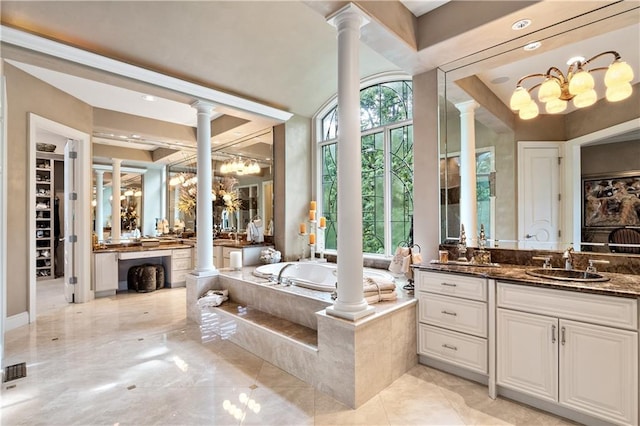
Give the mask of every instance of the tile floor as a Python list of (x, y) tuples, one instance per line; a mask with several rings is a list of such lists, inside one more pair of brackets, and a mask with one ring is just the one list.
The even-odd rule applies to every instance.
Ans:
[(83, 304), (69, 305), (64, 302), (60, 282), (39, 283), (39, 316), (36, 324), (10, 331), (5, 335), (6, 365), (27, 362), (28, 377), (4, 384), (1, 391), (1, 425), (12, 425), (343, 425), (564, 425), (573, 423), (505, 399), (490, 400), (485, 387), (421, 365), (414, 368), (357, 410), (352, 410), (294, 377), (220, 337), (208, 335), (204, 338), (198, 326), (185, 319), (185, 289), (167, 289), (145, 294), (121, 294)]

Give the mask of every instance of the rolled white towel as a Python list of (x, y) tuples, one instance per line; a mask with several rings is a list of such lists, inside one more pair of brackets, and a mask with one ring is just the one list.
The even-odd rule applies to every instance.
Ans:
[(200, 308), (207, 307), (215, 307), (221, 305), (223, 302), (228, 300), (228, 290), (208, 290), (204, 295), (199, 298), (197, 303)]

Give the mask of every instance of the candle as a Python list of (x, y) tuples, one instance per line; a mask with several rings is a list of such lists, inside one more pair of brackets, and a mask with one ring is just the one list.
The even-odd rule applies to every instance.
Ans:
[(235, 270), (240, 270), (242, 267), (242, 252), (240, 251), (231, 251), (230, 254), (230, 267)]
[(319, 218), (319, 226), (322, 228), (326, 227), (326, 218), (322, 216), (322, 217)]
[(315, 244), (316, 240), (316, 236), (315, 233), (310, 233), (309, 236), (309, 244)]
[(310, 210), (309, 213), (309, 219), (310, 221), (314, 221), (316, 218), (316, 211), (314, 210)]
[(311, 210), (315, 211), (316, 209), (316, 201), (311, 201), (310, 204), (310, 210)]
[(301, 234), (305, 234), (306, 232), (306, 225), (303, 221), (303, 223), (300, 223), (299, 228), (299, 233)]

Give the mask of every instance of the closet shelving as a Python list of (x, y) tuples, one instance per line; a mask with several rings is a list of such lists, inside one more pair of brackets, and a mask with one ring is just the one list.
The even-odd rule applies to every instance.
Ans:
[(38, 155), (36, 158), (35, 179), (35, 198), (36, 224), (35, 228), (36, 254), (36, 279), (41, 280), (50, 279), (54, 278), (54, 206), (55, 201), (54, 170), (54, 160), (43, 156)]

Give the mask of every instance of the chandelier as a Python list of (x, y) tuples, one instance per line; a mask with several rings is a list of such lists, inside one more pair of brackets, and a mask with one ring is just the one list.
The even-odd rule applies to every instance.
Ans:
[(256, 174), (260, 173), (261, 168), (260, 167), (256, 160), (244, 160), (239, 157), (227, 160), (221, 165), (220, 172), (222, 174), (229, 174), (234, 173), (237, 175), (243, 175)]
[[(634, 77), (632, 68), (625, 62), (620, 60), (621, 56), (616, 51), (607, 51), (598, 54), (587, 60), (583, 58), (573, 58), (568, 62), (569, 66), (566, 75), (556, 67), (550, 67), (546, 73), (531, 74), (520, 78), (510, 100), (510, 109), (519, 112), (519, 117), (525, 120), (538, 117), (540, 107), (532, 97), (531, 92), (538, 87), (538, 102), (545, 104), (545, 111), (549, 114), (557, 114), (566, 110), (568, 102), (572, 101), (575, 108), (584, 108), (592, 105), (597, 101), (598, 95), (594, 89), (595, 83), (592, 72), (606, 70), (604, 81), (606, 88), (606, 99), (610, 102), (616, 102), (628, 98), (632, 93), (631, 81)], [(605, 55), (613, 55), (615, 60), (607, 67), (602, 67), (587, 69), (587, 65)], [(522, 86), (522, 82), (531, 78), (541, 78), (545, 80), (528, 89)]]

